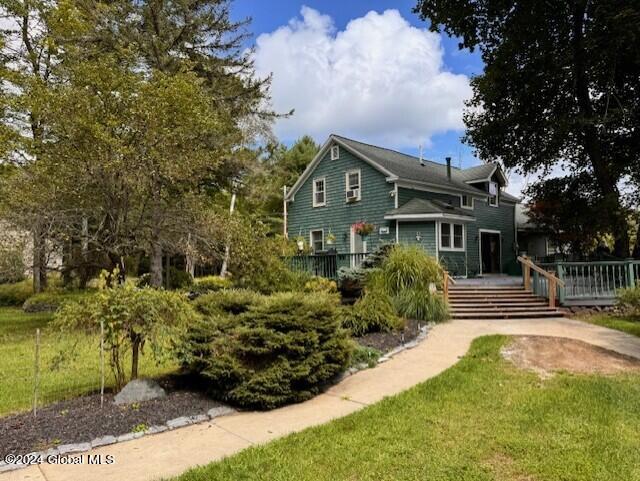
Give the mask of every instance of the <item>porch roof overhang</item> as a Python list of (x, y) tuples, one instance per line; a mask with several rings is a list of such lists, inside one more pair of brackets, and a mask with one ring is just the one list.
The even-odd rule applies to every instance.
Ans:
[(429, 200), (414, 198), (403, 205), (386, 213), (384, 217), (387, 220), (394, 220), (415, 221), (426, 220), (430, 221), (435, 220), (449, 220), (459, 222), (472, 222), (476, 220), (473, 215), (465, 210), (437, 200)]

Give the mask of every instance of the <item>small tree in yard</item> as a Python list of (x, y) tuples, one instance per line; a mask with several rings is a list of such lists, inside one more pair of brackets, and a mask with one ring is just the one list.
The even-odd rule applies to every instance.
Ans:
[(104, 339), (117, 390), (124, 386), (126, 378), (124, 364), (126, 351), (131, 350), (131, 379), (136, 379), (138, 375), (139, 356), (145, 345), (149, 344), (153, 354), (156, 359), (169, 352), (172, 345), (172, 339), (179, 337), (189, 323), (195, 319), (196, 315), (188, 301), (179, 293), (145, 288), (139, 289), (128, 283), (109, 288), (102, 288), (97, 294), (65, 305), (56, 315), (55, 323), (63, 330), (83, 330), (87, 332), (100, 332), (101, 320), (104, 325)]

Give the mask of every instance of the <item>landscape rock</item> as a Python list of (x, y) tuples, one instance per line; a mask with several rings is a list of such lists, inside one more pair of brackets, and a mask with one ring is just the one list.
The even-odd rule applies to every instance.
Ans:
[(120, 405), (146, 401), (161, 398), (166, 396), (165, 390), (155, 381), (148, 379), (136, 379), (131, 381), (115, 396), (114, 401), (115, 404)]

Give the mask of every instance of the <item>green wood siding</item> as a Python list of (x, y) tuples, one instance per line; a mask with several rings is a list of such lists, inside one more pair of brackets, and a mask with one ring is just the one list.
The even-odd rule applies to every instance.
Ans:
[(467, 247), (469, 276), (474, 276), (480, 274), (479, 229), (496, 230), (501, 232), (501, 243), (502, 271), (506, 273), (515, 262), (515, 251), (514, 247), (515, 243), (515, 208), (514, 204), (505, 202), (499, 202), (499, 207), (493, 207), (488, 205), (487, 201), (482, 201), (476, 200), (474, 204), (474, 215), (476, 222), (469, 223), (467, 227)]
[(455, 195), (446, 194), (400, 187), (398, 189), (399, 206), (401, 206), (413, 198), (417, 198), (425, 200), (437, 200), (445, 202), (449, 202), (456, 207), (460, 207), (460, 196)]
[[(367, 238), (367, 250), (371, 251), (381, 242), (395, 242), (395, 224), (384, 219), (384, 214), (395, 207), (394, 199), (389, 193), (394, 190), (394, 184), (387, 182), (383, 174), (341, 147), (339, 160), (330, 160), (330, 149), (316, 167), (314, 171), (295, 194), (294, 199), (288, 206), (289, 214), (288, 232), (291, 239), (301, 234), (308, 243), (310, 230), (324, 229), (325, 239), (330, 230), (336, 237), (335, 249), (339, 252), (350, 252), (350, 233), (351, 225), (360, 220), (375, 224), (376, 230)], [(361, 200), (353, 203), (347, 203), (345, 199), (345, 172), (354, 169), (361, 169)], [(313, 208), (312, 203), (313, 178), (326, 177), (326, 206)], [(379, 227), (389, 227), (389, 234), (379, 235)]]
[[(420, 244), (431, 256), (436, 256), (436, 245), (435, 222), (407, 222), (401, 221), (398, 225), (398, 239), (400, 244)], [(416, 239), (416, 234), (419, 232), (421, 236), (421, 240), (419, 243)]]
[[(380, 242), (396, 242), (396, 222), (384, 220), (385, 213), (395, 207), (395, 198), (389, 194), (394, 190), (394, 184), (386, 181), (385, 175), (341, 147), (339, 160), (330, 160), (330, 149), (297, 192), (288, 206), (289, 218), (288, 232), (291, 239), (301, 235), (309, 242), (310, 230), (324, 230), (325, 240), (328, 233), (332, 232), (336, 237), (335, 247), (340, 253), (350, 252), (350, 230), (353, 223), (360, 221), (372, 223), (377, 227), (367, 240), (367, 250), (372, 251)], [(505, 273), (515, 262), (514, 246), (515, 242), (514, 204), (501, 200), (498, 207), (489, 206), (486, 200), (474, 199), (473, 214), (477, 221), (466, 224), (466, 252), (439, 251), (440, 261), (455, 275), (477, 276), (480, 270), (479, 247), (479, 229), (501, 231), (502, 257), (502, 268)], [(398, 239), (399, 243), (416, 244), (416, 233), (420, 232), (422, 238), (419, 244), (430, 254), (436, 256), (436, 222), (400, 222), (398, 228)], [(460, 196), (398, 187), (398, 206), (402, 205), (413, 198), (432, 199), (448, 202), (455, 206), (460, 207)], [(361, 169), (361, 201), (348, 204), (345, 199), (345, 172), (354, 169)], [(326, 184), (326, 206), (313, 208), (312, 203), (313, 180), (324, 176)], [(388, 227), (389, 234), (379, 235), (379, 227)]]

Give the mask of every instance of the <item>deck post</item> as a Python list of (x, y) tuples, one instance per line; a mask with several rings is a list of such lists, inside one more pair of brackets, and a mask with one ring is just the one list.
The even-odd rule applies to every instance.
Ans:
[(625, 263), (627, 268), (627, 276), (628, 280), (627, 285), (630, 288), (635, 288), (635, 277), (633, 261), (628, 259)]
[[(557, 270), (557, 277), (562, 281), (564, 281), (564, 267), (561, 261), (556, 264)], [(559, 301), (560, 305), (564, 305), (565, 301), (565, 289), (561, 287), (559, 289)]]
[(555, 278), (551, 277), (553, 278), (548, 279), (548, 293), (549, 307), (553, 308), (555, 307), (556, 293), (557, 285), (556, 287), (556, 282)]
[(522, 264), (523, 272), (523, 277), (524, 289), (527, 291), (531, 291), (531, 273), (529, 265), (525, 263)]
[(448, 304), (449, 294), (449, 286), (448, 272), (444, 270), (443, 277), (443, 292), (444, 299)]

